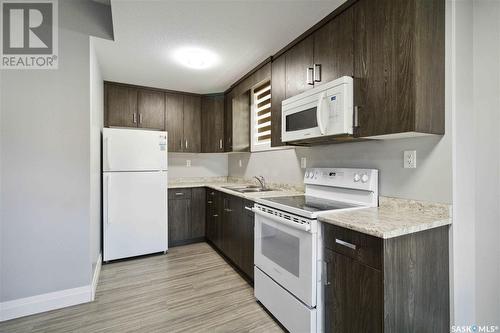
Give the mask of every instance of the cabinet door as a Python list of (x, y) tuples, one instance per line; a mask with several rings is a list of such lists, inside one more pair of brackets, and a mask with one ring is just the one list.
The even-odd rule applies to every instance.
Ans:
[(201, 98), (198, 96), (190, 96), (186, 95), (184, 98), (184, 116), (183, 123), (184, 141), (184, 145), (183, 152), (201, 152)]
[(138, 117), (139, 127), (144, 128), (150, 129), (165, 130), (165, 94), (161, 92), (149, 90), (140, 90), (138, 93)]
[(169, 246), (174, 246), (190, 238), (189, 231), (189, 226), (191, 218), (191, 198), (182, 198), (180, 199), (175, 199), (169, 200), (168, 205), (168, 230)]
[(282, 117), (281, 104), (286, 96), (286, 79), (285, 56), (280, 56), (272, 62), (271, 73), (271, 127), (271, 147), (283, 146), (282, 137)]
[(308, 68), (313, 68), (313, 36), (310, 36), (305, 39), (293, 47), (285, 53), (286, 65), (286, 98), (292, 97), (313, 87), (313, 85), (308, 84), (307, 79)]
[(213, 213), (214, 221), (214, 229), (215, 239), (214, 243), (216, 247), (222, 250), (222, 235), (223, 213), (223, 197), (221, 192), (215, 191), (213, 202), (214, 204), (214, 215)]
[(203, 96), (201, 102), (202, 115), (201, 144), (201, 151), (204, 153), (209, 153), (214, 152), (215, 141), (214, 134), (215, 123), (214, 100), (212, 96)]
[(137, 116), (137, 89), (118, 85), (106, 84), (106, 126), (125, 127), (137, 127), (138, 123)]
[(414, 78), (416, 74), (414, 70), (414, 39), (415, 28), (412, 24), (414, 20), (411, 9), (416, 5), (409, 1), (397, 1), (383, 0), (379, 1), (361, 0), (354, 4), (354, 70), (355, 88), (354, 92), (355, 104), (359, 109), (357, 136), (370, 136), (413, 131), (415, 93)]
[(324, 249), (324, 259), (327, 263), (326, 270), (326, 277), (329, 284), (325, 286), (324, 294), (325, 300), (325, 332), (343, 332), (347, 333), (366, 332), (382, 332), (383, 328), (383, 281), (381, 271), (372, 268), (350, 258), (327, 249)]
[(214, 200), (215, 200), (215, 191), (207, 188), (206, 193), (206, 236), (208, 240), (215, 244), (216, 233), (215, 216), (216, 212)]
[(225, 140), (224, 151), (227, 152), (232, 152), (232, 110), (233, 96), (232, 92), (230, 92), (224, 96), (224, 104), (225, 102), (224, 111), (224, 136)]
[(214, 99), (214, 116), (213, 114), (214, 119), (213, 136), (214, 152), (225, 152), (224, 145), (225, 147), (224, 132), (224, 105), (225, 101), (223, 95), (218, 95), (213, 97)]
[(315, 84), (319, 84), (328, 82), (343, 76), (353, 76), (353, 69), (354, 65), (353, 54), (353, 12), (352, 7), (350, 7), (318, 30), (313, 34), (314, 40), (314, 64), (321, 66), (316, 69), (317, 74)]
[(183, 95), (178, 94), (166, 93), (166, 126), (168, 134), (168, 152), (182, 152), (183, 150)]
[(193, 188), (191, 198), (191, 208), (192, 206), (190, 229), (190, 238), (200, 238), (205, 236), (205, 226), (206, 216), (205, 212), (206, 198), (206, 193), (205, 188)]
[(230, 259), (238, 266), (240, 266), (241, 260), (239, 237), (239, 230), (242, 205), (242, 199), (238, 197), (230, 195), (224, 195), (223, 203), (224, 201), (222, 228), (222, 249), (225, 255)]
[(250, 210), (253, 206), (253, 202), (249, 201), (244, 201), (240, 224), (240, 237), (239, 246), (241, 249), (241, 268), (248, 276), (253, 282), (254, 276), (254, 213)]

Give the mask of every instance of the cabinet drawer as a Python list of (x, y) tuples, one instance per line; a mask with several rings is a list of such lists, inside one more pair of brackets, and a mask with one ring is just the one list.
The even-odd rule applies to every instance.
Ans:
[(382, 269), (382, 261), (383, 239), (348, 229), (324, 223), (324, 246), (338, 253), (345, 255), (361, 262), (376, 269)]
[(169, 189), (168, 194), (168, 198), (169, 200), (182, 199), (191, 198), (191, 189), (189, 188), (179, 188), (177, 189)]

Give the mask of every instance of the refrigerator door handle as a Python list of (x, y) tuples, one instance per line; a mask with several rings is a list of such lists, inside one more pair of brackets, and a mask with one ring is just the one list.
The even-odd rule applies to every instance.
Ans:
[(111, 170), (110, 166), (109, 155), (109, 137), (106, 137), (104, 140), (104, 145), (105, 153), (104, 153), (106, 165), (107, 170)]
[(105, 198), (106, 202), (105, 207), (106, 207), (105, 212), (105, 220), (107, 225), (111, 224), (110, 223), (109, 218), (109, 191), (110, 179), (109, 181), (110, 175), (105, 175)]

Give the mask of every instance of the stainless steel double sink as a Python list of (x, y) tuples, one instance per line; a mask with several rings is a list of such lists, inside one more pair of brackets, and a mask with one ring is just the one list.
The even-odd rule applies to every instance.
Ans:
[(237, 185), (233, 186), (223, 186), (221, 187), (227, 189), (241, 193), (247, 193), (262, 192), (273, 191), (273, 189), (269, 188), (263, 188), (259, 186), (253, 185)]

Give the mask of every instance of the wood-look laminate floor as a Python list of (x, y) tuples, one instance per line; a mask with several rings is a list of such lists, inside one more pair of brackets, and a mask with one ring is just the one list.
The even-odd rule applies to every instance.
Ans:
[(103, 265), (94, 302), (7, 321), (0, 324), (0, 332), (51, 332), (182, 332), (283, 332), (273, 320), (255, 301), (252, 288), (205, 242), (191, 245), (172, 248), (167, 255), (155, 256)]

